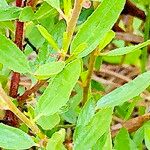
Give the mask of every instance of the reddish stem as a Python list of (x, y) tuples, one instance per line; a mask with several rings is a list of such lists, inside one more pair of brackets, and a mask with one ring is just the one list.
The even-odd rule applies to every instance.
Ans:
[[(18, 90), (20, 78), (20, 74), (16, 72), (13, 72), (11, 80), (10, 91), (9, 95), (14, 98), (16, 98), (18, 95)], [(23, 32), (24, 27), (24, 23), (19, 21), (17, 21), (16, 24), (15, 40), (15, 44), (20, 48), (21, 51), (23, 48), (23, 43), (22, 45), (23, 38), (23, 34), (24, 30)], [(16, 6), (19, 7), (23, 7), (22, 0), (16, 0)]]
[(14, 72), (13, 73), (11, 78), (11, 82), (9, 94), (11, 97), (16, 98), (18, 95), (18, 90), (20, 79), (20, 73)]
[(32, 7), (34, 10), (36, 3), (39, 1), (37, 0), (29, 0), (27, 3), (27, 5)]
[(16, 6), (18, 7), (22, 7), (22, 0), (16, 0)]
[(24, 103), (26, 99), (27, 100), (31, 94), (37, 92), (41, 86), (45, 84), (47, 80), (40, 80), (42, 81), (38, 81), (31, 89), (27, 90), (26, 90), (24, 94), (18, 97), (18, 100), (20, 103)]
[[(11, 82), (9, 94), (11, 97), (16, 98), (18, 95), (18, 91), (20, 79), (20, 73), (14, 72), (12, 73)], [(15, 39), (15, 43), (20, 49), (21, 51), (23, 48), (23, 43), (22, 45), (23, 40), (23, 36), (24, 30), (23, 32), (24, 27), (24, 23), (17, 20), (16, 25)], [(5, 117), (4, 118), (7, 123), (8, 124), (13, 126), (17, 126), (18, 124), (18, 120), (16, 116), (10, 111), (6, 111)], [(19, 7), (23, 7), (24, 4), (22, 4), (22, 0), (16, 0), (16, 6)]]
[(122, 12), (122, 14), (128, 15), (127, 14), (138, 18), (142, 20), (145, 20), (146, 18), (145, 12), (137, 7), (136, 5), (129, 0), (127, 0), (124, 8)]

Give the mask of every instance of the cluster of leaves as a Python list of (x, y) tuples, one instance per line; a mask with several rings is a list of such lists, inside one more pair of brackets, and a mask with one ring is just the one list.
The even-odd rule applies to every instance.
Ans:
[[(134, 45), (130, 43), (129, 46), (123, 47), (125, 41), (121, 41), (115, 39), (115, 32), (111, 29), (117, 21), (125, 5), (126, 0), (117, 0), (87, 1), (92, 5), (87, 8), (83, 8), (81, 13), (78, 6), (83, 4), (82, 0), (52, 0), (34, 1), (37, 3), (36, 8), (28, 6), (22, 8), (14, 6), (14, 1), (0, 0), (0, 81), (1, 85), (0, 90), (0, 118), (3, 118), (6, 109), (12, 111), (20, 120), (18, 128), (12, 127), (2, 123), (0, 125), (0, 147), (4, 149), (27, 149), (34, 147), (38, 149), (55, 150), (64, 150), (70, 147), (76, 150), (99, 150), (103, 149), (110, 150), (114, 148), (117, 150), (128, 149), (142, 149), (145, 145), (150, 150), (150, 123), (146, 122), (135, 132), (130, 134), (126, 128), (121, 128), (115, 138), (111, 137), (111, 125), (115, 123), (112, 120), (113, 115), (118, 117), (125, 121), (131, 118), (134, 108), (138, 102), (142, 99), (139, 95), (149, 87), (150, 83), (150, 71), (144, 72), (131, 81), (103, 96), (99, 91), (104, 92), (105, 89), (102, 84), (91, 79), (92, 72), (94, 69), (98, 71), (101, 66), (102, 62), (119, 64), (122, 57), (126, 56), (125, 64), (139, 66), (141, 51), (143, 48), (150, 44), (150, 40), (147, 39), (142, 43)], [(20, 106), (18, 99), (13, 99), (7, 95), (9, 88), (9, 83), (12, 71), (20, 73), (23, 76), (31, 80), (33, 85), (37, 82), (44, 81), (45, 86), (38, 90), (34, 97), (30, 94), (25, 101), (24, 106)], [(16, 25), (15, 22), (17, 20), (24, 23), (24, 37), (26, 43), (22, 52), (14, 42)], [(112, 43), (118, 45), (118, 48), (105, 52), (105, 47)], [(135, 1), (140, 7), (145, 8), (149, 5), (149, 1)], [(138, 106), (139, 114), (143, 115), (148, 112), (145, 107)], [(24, 86), (20, 86), (18, 92), (19, 95), (27, 91)], [(135, 22), (141, 22), (136, 17)], [(97, 94), (93, 93), (93, 89), (97, 91)], [(21, 107), (22, 113), (17, 107)], [(75, 15), (79, 13), (79, 18)], [(123, 26), (120, 20), (120, 26)], [(77, 22), (72, 21), (77, 19)], [(76, 27), (74, 31), (74, 24)], [(93, 60), (93, 66), (91, 65)]]

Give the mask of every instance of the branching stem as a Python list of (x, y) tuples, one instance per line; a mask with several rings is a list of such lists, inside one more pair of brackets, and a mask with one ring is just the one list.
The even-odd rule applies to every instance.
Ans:
[(41, 86), (45, 84), (47, 80), (40, 80), (42, 81), (38, 81), (31, 89), (25, 91), (25, 93), (17, 98), (19, 102), (19, 103), (23, 103), (28, 99), (31, 94), (37, 92)]
[(77, 22), (78, 19), (81, 11), (84, 0), (75, 0), (75, 2), (71, 18), (70, 19), (67, 24), (67, 31), (66, 29), (67, 36), (67, 40), (64, 51), (67, 52), (69, 48), (72, 38), (74, 32)]
[(0, 98), (5, 101), (5, 102), (7, 105), (7, 106), (9, 109), (11, 111), (23, 122), (32, 130), (34, 134), (38, 135), (40, 138), (44, 138), (46, 136), (44, 135), (43, 135), (37, 125), (26, 117), (15, 105), (12, 101), (7, 95), (3, 89), (1, 85), (0, 87)]

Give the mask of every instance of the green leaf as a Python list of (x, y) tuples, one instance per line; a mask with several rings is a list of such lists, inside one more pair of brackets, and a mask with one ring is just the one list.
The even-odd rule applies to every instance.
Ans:
[(11, 21), (4, 21), (0, 22), (0, 24), (1, 28), (8, 29), (12, 32), (16, 31), (15, 30), (15, 26), (13, 22)]
[(150, 0), (138, 0), (138, 2), (144, 5), (150, 5)]
[(6, 85), (8, 81), (8, 77), (4, 75), (0, 75), (0, 84), (3, 84), (1, 85), (5, 87), (5, 85)]
[(6, 0), (1, 0), (0, 3), (0, 8), (5, 8), (9, 6), (10, 5), (8, 5)]
[(43, 0), (45, 1), (53, 7), (58, 10), (60, 9), (60, 1), (58, 0)]
[(0, 147), (6, 149), (27, 149), (31, 147), (36, 145), (32, 139), (31, 137), (21, 130), (16, 128), (12, 127), (2, 124), (0, 124)]
[(140, 75), (133, 80), (128, 83), (127, 83), (111, 92), (108, 94), (102, 97), (97, 103), (97, 109), (107, 107), (113, 107), (121, 104), (137, 96), (145, 90), (150, 84), (150, 71), (146, 72)]
[(56, 76), (49, 84), (47, 88), (39, 99), (39, 100), (36, 107), (36, 114), (40, 116), (44, 115), (45, 116), (51, 115), (57, 112), (60, 108), (66, 104), (69, 99), (69, 97), (73, 88), (75, 85), (80, 75), (81, 69), (81, 61), (77, 59), (77, 60), (74, 61), (68, 64), (67, 65), (62, 72), (61, 72), (57, 75)]
[(146, 125), (144, 127), (144, 134), (145, 144), (148, 149), (150, 149), (150, 126)]
[(51, 138), (52, 139), (49, 139), (46, 149), (47, 150), (66, 150), (66, 149), (63, 144), (63, 143), (65, 139), (65, 129), (63, 129), (59, 130), (59, 131), (54, 133)]
[(60, 50), (59, 49), (58, 45), (54, 39), (50, 34), (43, 26), (39, 25), (37, 25), (37, 27), (41, 34), (49, 43), (52, 47), (53, 48), (56, 50)]
[(35, 71), (34, 75), (35, 75), (37, 79), (42, 80), (44, 80), (50, 78), (50, 77), (59, 73), (62, 71), (65, 65), (65, 62), (49, 62), (51, 63), (47, 63), (43, 65), (39, 66), (39, 68)]
[[(74, 135), (74, 150), (86, 150), (91, 148), (96, 142), (105, 132), (109, 130), (109, 128), (112, 116), (112, 108), (108, 108), (110, 109), (102, 109), (93, 116), (90, 121), (87, 125), (83, 127), (82, 125), (76, 127)], [(81, 123), (84, 123), (84, 119), (83, 122)], [(80, 128), (81, 126), (81, 130)]]
[(47, 42), (45, 42), (39, 50), (38, 55), (38, 57), (37, 58), (40, 63), (44, 63), (48, 60), (49, 56), (49, 51), (48, 46), (49, 46)]
[(53, 15), (57, 13), (58, 12), (47, 3), (45, 2), (44, 1), (36, 12), (34, 16), (34, 19), (38, 20), (44, 18), (48, 17), (50, 14), (52, 16)]
[(94, 115), (95, 111), (95, 106), (94, 99), (92, 98), (88, 100), (88, 101), (83, 108), (78, 117), (77, 123), (77, 127), (80, 126), (84, 126), (82, 127), (86, 126)]
[(27, 39), (28, 37), (28, 39), (36, 48), (42, 50), (40, 48), (42, 47), (45, 41), (45, 40), (39, 31), (36, 26), (33, 22), (29, 22), (26, 27), (26, 28), (25, 32), (26, 31), (25, 35)]
[(102, 53), (101, 55), (108, 56), (118, 56), (127, 54), (133, 52), (146, 46), (150, 44), (150, 40), (147, 41), (142, 43), (143, 44), (137, 44), (139, 45), (125, 47), (119, 48), (116, 49), (106, 53)]
[(62, 42), (63, 38), (62, 40), (63, 36), (64, 31), (65, 33), (66, 27), (66, 22), (63, 20), (60, 21), (56, 24), (51, 32), (51, 34), (52, 34), (54, 38), (57, 42), (60, 48), (61, 46), (62, 48)]
[(81, 44), (77, 46), (75, 50), (73, 51), (72, 55), (77, 55), (81, 53), (85, 48), (87, 48), (88, 45), (85, 43), (81, 43)]
[(99, 50), (103, 50), (112, 40), (115, 36), (115, 32), (111, 30), (105, 35), (105, 36), (102, 40), (101, 42), (100, 40), (99, 49)]
[(21, 8), (17, 7), (8, 7), (6, 8), (0, 8), (0, 21), (5, 21), (14, 20), (18, 18), (21, 10)]
[(64, 12), (66, 16), (68, 16), (72, 8), (72, 1), (68, 0), (63, 0)]
[(103, 40), (108, 32), (109, 32), (114, 24), (118, 18), (124, 6), (125, 2), (125, 0), (104, 0), (95, 11), (87, 20), (82, 26), (77, 34), (74, 39), (71, 45), (71, 53), (82, 43), (87, 43), (87, 47), (79, 56), (79, 57), (83, 57), (87, 55), (91, 52), (98, 46), (99, 42)]
[(37, 121), (37, 124), (41, 126), (44, 130), (50, 130), (56, 126), (58, 123), (59, 125), (60, 119), (59, 113), (58, 115), (57, 113), (49, 116), (44, 116), (40, 117)]
[(32, 7), (24, 7), (20, 14), (19, 19), (20, 21), (25, 22), (33, 20), (34, 16), (34, 11), (33, 13)]
[(93, 150), (112, 150), (112, 143), (111, 136), (111, 132), (109, 131), (110, 132), (106, 132), (96, 143), (92, 149)]
[(115, 139), (115, 149), (118, 150), (134, 150), (132, 149), (137, 150), (137, 146), (136, 148), (135, 144), (131, 139), (129, 135), (129, 134), (125, 128), (122, 128), (117, 135)]
[(1, 63), (10, 69), (12, 69), (14, 71), (21, 73), (26, 73), (31, 71), (29, 65), (29, 64), (26, 57), (16, 45), (10, 40), (4, 36), (0, 34), (0, 63)]
[(144, 137), (144, 126), (143, 126), (137, 130), (134, 135), (133, 138), (134, 143), (138, 146), (142, 144)]

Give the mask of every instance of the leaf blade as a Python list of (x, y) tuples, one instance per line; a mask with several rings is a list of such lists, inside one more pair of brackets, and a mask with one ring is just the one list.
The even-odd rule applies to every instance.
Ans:
[[(80, 53), (79, 57), (83, 57), (87, 55), (95, 49), (99, 43), (111, 29), (113, 25), (116, 21), (118, 19), (119, 15), (121, 12), (125, 3), (125, 0), (119, 0), (121, 1), (115, 0), (104, 0), (100, 5), (95, 11), (87, 20), (83, 25), (75, 37), (71, 45), (71, 54), (77, 47), (77, 46), (81, 44), (82, 43), (86, 43), (88, 44), (88, 48), (87, 48), (81, 53)], [(92, 27), (91, 25), (92, 23)]]
[(0, 126), (0, 147), (7, 149), (27, 149), (31, 147), (36, 145), (32, 139), (31, 137), (21, 130), (16, 128), (5, 125), (1, 123)]
[[(94, 115), (90, 121), (84, 128), (81, 126), (79, 126), (75, 129), (74, 142), (74, 149), (77, 150), (86, 149), (90, 149), (95, 143), (103, 134), (109, 130), (109, 128), (112, 116), (112, 108), (107, 108), (109, 109), (102, 109)], [(108, 117), (103, 117), (106, 116)], [(81, 129), (79, 128), (81, 127)]]
[(41, 34), (49, 43), (55, 50), (59, 50), (59, 46), (58, 45), (52, 36), (43, 26), (39, 25), (37, 25), (37, 27)]
[(28, 62), (26, 57), (13, 42), (1, 34), (0, 35), (0, 62), (6, 66), (10, 69), (12, 69), (14, 71), (21, 73), (27, 73), (31, 71), (29, 64), (29, 62)]
[(147, 41), (142, 43), (134, 46), (130, 46), (121, 48), (118, 48), (107, 53), (102, 53), (102, 56), (118, 56), (127, 54), (133, 52), (146, 46), (150, 44), (150, 40)]
[(40, 80), (44, 80), (50, 78), (50, 77), (59, 73), (62, 71), (65, 65), (66, 64), (62, 61), (63, 62), (53, 62), (47, 63), (43, 65), (39, 66), (39, 68), (35, 71), (34, 75)]
[[(77, 59), (67, 65), (62, 72), (57, 75), (56, 76), (53, 80), (48, 86), (47, 88), (42, 95), (39, 100), (36, 107), (36, 111), (37, 115), (42, 116), (40, 115), (45, 115), (45, 116), (54, 114), (55, 113), (63, 106), (64, 106), (69, 99), (69, 97), (73, 88), (75, 85), (80, 75), (81, 69), (81, 61), (78, 59)], [(50, 93), (52, 94), (49, 94)]]
[(150, 84), (150, 71), (149, 71), (147, 72), (146, 72), (140, 75), (133, 80), (128, 83), (127, 83), (111, 92), (108, 94), (102, 97), (97, 103), (96, 109), (107, 107), (112, 107), (122, 104), (124, 102), (137, 96), (145, 90)]

